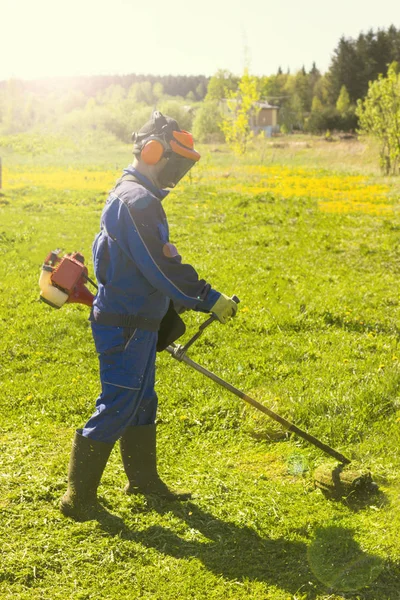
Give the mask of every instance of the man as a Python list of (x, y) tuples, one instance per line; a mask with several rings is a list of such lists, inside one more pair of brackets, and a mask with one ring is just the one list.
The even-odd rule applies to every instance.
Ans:
[(171, 491), (158, 475), (156, 461), (156, 426), (157, 396), (154, 389), (156, 350), (161, 320), (174, 308), (211, 312), (223, 323), (236, 314), (237, 306), (232, 299), (216, 291), (198, 275), (192, 266), (183, 264), (176, 248), (169, 241), (168, 223), (161, 202), (168, 193), (164, 188), (173, 188), (201, 157), (194, 148), (191, 134), (181, 130), (175, 120), (155, 111), (150, 120), (134, 136), (134, 160), (109, 195), (101, 219), (101, 229), (93, 244), (93, 258), (98, 287), (90, 318), (95, 345), (99, 356), (102, 391), (96, 402), (96, 410), (84, 427), (76, 432), (70, 459), (68, 489), (61, 501), (61, 511), (66, 515), (81, 519), (97, 506), (97, 488), (114, 444), (119, 439), (124, 468), (128, 478), (127, 493), (156, 494), (166, 499), (187, 499), (191, 494), (178, 494)]

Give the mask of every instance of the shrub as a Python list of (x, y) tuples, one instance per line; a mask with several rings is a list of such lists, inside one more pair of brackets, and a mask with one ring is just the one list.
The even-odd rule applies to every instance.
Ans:
[(203, 143), (216, 142), (224, 142), (224, 136), (220, 128), (222, 118), (218, 103), (217, 101), (208, 101), (201, 104), (195, 115), (193, 122), (193, 134), (196, 140)]

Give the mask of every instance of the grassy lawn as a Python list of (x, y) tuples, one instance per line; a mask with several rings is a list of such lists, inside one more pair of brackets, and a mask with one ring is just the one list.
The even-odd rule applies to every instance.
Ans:
[[(238, 317), (227, 325), (212, 324), (188, 353), (190, 357), (373, 472), (382, 492), (362, 503), (327, 500), (313, 484), (313, 470), (328, 459), (321, 452), (282, 430), (263, 415), (164, 352), (158, 356), (157, 388), (160, 402), (158, 419), (160, 472), (170, 485), (192, 490), (193, 500), (178, 505), (124, 496), (125, 477), (117, 446), (113, 451), (99, 490), (106, 511), (101, 519), (78, 524), (62, 516), (57, 506), (66, 485), (67, 464), (74, 431), (91, 415), (99, 389), (97, 363), (85, 307), (72, 305), (56, 311), (39, 302), (37, 283), (42, 263), (49, 250), (82, 251), (92, 275), (91, 247), (107, 192), (131, 157), (129, 147), (55, 149), (51, 154), (0, 148), (3, 159), (3, 188), (0, 194), (0, 449), (0, 600), (124, 599), (393, 600), (400, 599), (400, 392), (400, 314), (398, 284), (400, 261), (399, 179), (380, 177), (375, 154), (363, 141), (332, 142), (302, 137), (266, 141), (239, 160), (224, 147), (203, 147), (203, 160), (164, 202), (173, 240), (182, 255), (217, 289), (240, 297)], [(205, 316), (187, 315), (188, 336), (196, 331)]]

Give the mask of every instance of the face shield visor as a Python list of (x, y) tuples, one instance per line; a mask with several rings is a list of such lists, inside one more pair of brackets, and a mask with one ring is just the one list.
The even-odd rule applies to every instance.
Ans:
[(188, 132), (182, 130), (180, 131), (173, 131), (168, 146), (164, 152), (163, 156), (167, 161), (157, 174), (157, 179), (161, 188), (173, 188), (195, 164), (200, 158), (200, 154), (194, 148), (192, 135)]
[(167, 158), (167, 162), (157, 175), (157, 180), (159, 184), (160, 188), (173, 188), (188, 172), (194, 165), (195, 161), (177, 155), (171, 151), (165, 158)]

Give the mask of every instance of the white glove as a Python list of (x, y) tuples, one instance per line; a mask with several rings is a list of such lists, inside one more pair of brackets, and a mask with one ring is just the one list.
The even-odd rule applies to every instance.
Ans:
[(237, 303), (231, 298), (223, 294), (221, 294), (219, 298), (211, 308), (210, 310), (218, 319), (221, 323), (225, 324), (229, 318), (235, 316), (238, 308)]

